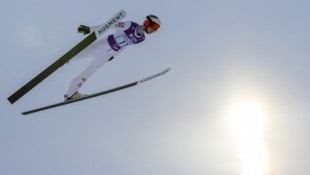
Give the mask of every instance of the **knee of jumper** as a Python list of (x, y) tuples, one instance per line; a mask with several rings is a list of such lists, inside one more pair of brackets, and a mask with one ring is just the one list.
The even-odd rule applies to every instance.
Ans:
[(78, 83), (77, 86), (80, 87), (84, 84), (83, 83), (87, 81), (87, 78), (82, 77)]

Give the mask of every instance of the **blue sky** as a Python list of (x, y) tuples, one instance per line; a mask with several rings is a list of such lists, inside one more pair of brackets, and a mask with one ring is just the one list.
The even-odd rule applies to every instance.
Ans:
[[(266, 125), (264, 129), (264, 142), (268, 155), (271, 168), (269, 174), (289, 175), (294, 174), (307, 175), (309, 171), (309, 137), (310, 91), (309, 73), (310, 39), (309, 10), (310, 2), (303, 0), (266, 0), (258, 1), (230, 0), (211, 1), (199, 0), (182, 2), (173, 0), (169, 1), (162, 0), (104, 1), (91, 0), (87, 1), (38, 1), (34, 0), (24, 1), (11, 0), (2, 2), (0, 9), (1, 27), (1, 38), (0, 42), (2, 56), (0, 60), (2, 80), (0, 91), (0, 174), (11, 175), (55, 175), (76, 175), (93, 174), (134, 175), (157, 174), (184, 175), (226, 174), (235, 175), (246, 174), (234, 139), (228, 126), (229, 108), (238, 101), (257, 102), (266, 115)], [(96, 25), (104, 22), (120, 9), (125, 9), (127, 13), (126, 20), (133, 20), (141, 24), (147, 14), (155, 14), (161, 18), (162, 24), (160, 31), (147, 37), (144, 43), (127, 49), (112, 62), (105, 65), (86, 83), (80, 92), (91, 93), (100, 91), (137, 80), (168, 67), (173, 68), (169, 74), (136, 87), (83, 102), (34, 114), (27, 117), (22, 116), (20, 112), (33, 108), (63, 100), (63, 96), (72, 78), (76, 75), (89, 63), (85, 60), (74, 62), (60, 69), (13, 105), (9, 104), (7, 97), (69, 49), (85, 37), (75, 31), (79, 24)]]

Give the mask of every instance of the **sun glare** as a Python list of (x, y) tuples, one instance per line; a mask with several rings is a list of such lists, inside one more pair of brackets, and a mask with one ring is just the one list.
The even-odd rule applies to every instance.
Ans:
[(269, 175), (269, 164), (268, 155), (267, 151), (265, 147), (264, 134), (265, 117), (264, 110), (257, 103), (253, 102), (237, 102), (230, 108), (229, 116), (231, 132), (235, 140), (236, 145), (241, 162), (244, 173), (244, 175)]

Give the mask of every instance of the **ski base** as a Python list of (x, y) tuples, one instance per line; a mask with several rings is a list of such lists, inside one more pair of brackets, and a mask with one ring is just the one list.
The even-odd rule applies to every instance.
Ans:
[(114, 92), (131, 87), (132, 87), (147, 81), (158, 77), (170, 71), (170, 68), (168, 68), (158, 73), (145, 78), (134, 82), (130, 83), (114, 88), (104, 91), (89, 95), (88, 96), (77, 99), (61, 102), (46, 106), (22, 112), (23, 115), (26, 115), (53, 108), (77, 102), (84, 100), (90, 99), (95, 97), (107, 94)]

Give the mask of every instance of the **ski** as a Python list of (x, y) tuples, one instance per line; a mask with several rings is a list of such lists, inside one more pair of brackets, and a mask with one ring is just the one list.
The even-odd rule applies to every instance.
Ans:
[(70, 50), (58, 59), (48, 67), (31, 80), (14, 93), (9, 97), (8, 96), (8, 101), (12, 104), (16, 102), (18, 100), (24, 95), (32, 89), (46, 78), (71, 59), (96, 40), (99, 36), (103, 34), (114, 25), (126, 16), (126, 11), (122, 10), (119, 11), (119, 12), (115, 14), (112, 18), (102, 25), (98, 26), (97, 30), (91, 33), (84, 39), (75, 46)]
[(150, 76), (143, 79), (126, 84), (118, 87), (103, 91), (89, 95), (88, 96), (77, 99), (61, 102), (50, 105), (45, 106), (38, 108), (33, 109), (28, 111), (22, 112), (23, 115), (26, 115), (49, 109), (65, 105), (77, 102), (88, 99), (103, 95), (107, 94), (121, 90), (131, 87), (135, 86), (142, 83), (150, 80), (165, 74), (170, 71), (170, 68), (168, 68), (160, 72)]

